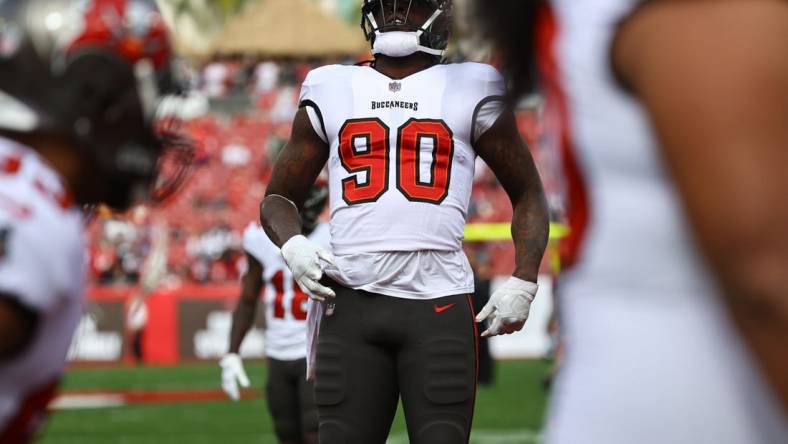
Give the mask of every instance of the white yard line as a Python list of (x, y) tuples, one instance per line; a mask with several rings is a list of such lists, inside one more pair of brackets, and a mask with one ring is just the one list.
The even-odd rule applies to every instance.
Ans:
[(116, 394), (64, 394), (59, 396), (49, 405), (49, 409), (60, 410), (85, 409), (112, 407), (116, 407), (125, 405), (125, 399), (122, 395)]

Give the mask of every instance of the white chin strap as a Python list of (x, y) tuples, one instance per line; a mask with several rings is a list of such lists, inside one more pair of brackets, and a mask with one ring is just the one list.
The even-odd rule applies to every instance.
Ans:
[[(443, 12), (443, 9), (437, 9), (431, 17), (423, 24), (419, 30), (414, 32), (394, 31), (385, 32), (375, 31), (375, 39), (372, 51), (373, 54), (382, 54), (391, 57), (405, 57), (413, 54), (417, 52), (423, 52), (431, 55), (440, 56), (444, 56), (445, 50), (440, 50), (427, 47), (420, 44), (420, 40), (422, 35)], [(368, 13), (367, 17), (374, 28), (377, 29), (378, 27), (372, 13)]]
[(376, 32), (376, 36), (372, 52), (375, 54), (381, 54), (392, 57), (405, 57), (418, 52), (424, 52), (433, 55), (442, 56), (444, 51), (430, 48), (420, 45), (420, 36), (418, 32), (389, 31), (390, 32)]

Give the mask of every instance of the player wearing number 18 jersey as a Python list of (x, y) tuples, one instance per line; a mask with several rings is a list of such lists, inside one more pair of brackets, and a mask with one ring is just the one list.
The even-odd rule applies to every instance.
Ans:
[[(268, 380), (266, 386), (266, 395), (278, 440), (283, 444), (317, 444), (317, 415), (314, 399), (313, 385), (307, 381), (307, 343), (314, 335), (308, 335), (307, 315), (312, 305), (308, 296), (298, 286), (283, 259), (279, 249), (267, 236), (259, 224), (253, 223), (244, 231), (243, 246), (247, 256), (248, 268), (242, 280), (242, 293), (234, 314), (230, 338), (229, 353), (219, 362), (222, 369), (222, 385), (226, 393), (234, 400), (240, 399), (238, 384), (248, 386), (249, 382), (239, 354), (241, 343), (253, 323), (261, 290), (263, 294), (265, 321), (265, 353), (268, 360)], [(329, 229), (327, 224), (317, 221), (328, 199), (327, 187), (315, 185), (312, 189), (305, 205), (305, 213), (302, 221), (304, 233), (310, 241), (324, 248), (329, 248)]]
[[(402, 398), (411, 444), (465, 444), (469, 439), (475, 396), (475, 323), (469, 295), (473, 290), (473, 274), (461, 248), (476, 156), (481, 156), (495, 173), (514, 204), (513, 235), (517, 251), (513, 277), (495, 293), (478, 318), (491, 321), (485, 335), (508, 334), (522, 329), (536, 290), (536, 279), (547, 236), (547, 214), (541, 183), (532, 160), (516, 128), (513, 113), (503, 105), (504, 85), (495, 69), (481, 64), (440, 64), (449, 36), (452, 2), (444, 0), (366, 0), (362, 10), (364, 29), (376, 56), (372, 66), (328, 66), (312, 71), (305, 80), (291, 140), (278, 159), (261, 208), (261, 221), (270, 238), (282, 248), (282, 254), (299, 284), (325, 303), (318, 340), (315, 385), (321, 444), (382, 444), (386, 441), (398, 400)], [(329, 171), (331, 244), (335, 257), (299, 234), (299, 213), (307, 188), (327, 162)]]

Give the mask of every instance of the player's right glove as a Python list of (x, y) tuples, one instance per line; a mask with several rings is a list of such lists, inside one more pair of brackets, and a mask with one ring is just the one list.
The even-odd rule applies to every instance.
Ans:
[(334, 260), (331, 254), (323, 248), (312, 242), (302, 235), (298, 235), (289, 239), (281, 248), (282, 255), (300, 288), (314, 300), (323, 301), (327, 298), (332, 298), (336, 296), (333, 290), (320, 284), (318, 280), (322, 278), (324, 266), (321, 261), (327, 264), (334, 265)]
[(239, 385), (245, 388), (250, 386), (250, 382), (243, 366), (242, 359), (238, 354), (231, 353), (224, 356), (221, 360), (219, 364), (222, 369), (222, 389), (232, 400), (237, 401), (240, 399), (240, 394)]
[(495, 336), (501, 334), (510, 334), (522, 329), (529, 314), (530, 308), (538, 289), (538, 284), (512, 277), (495, 291), (488, 302), (476, 317), (476, 323), (489, 319), (488, 327), (481, 335), (482, 337)]

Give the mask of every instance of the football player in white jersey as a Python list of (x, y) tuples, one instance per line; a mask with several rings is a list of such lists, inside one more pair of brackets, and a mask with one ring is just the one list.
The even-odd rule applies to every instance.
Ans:
[[(229, 352), (220, 362), (222, 369), (222, 387), (231, 399), (238, 400), (240, 396), (238, 385), (249, 387), (249, 381), (239, 353), (244, 337), (253, 324), (261, 289), (266, 288), (263, 296), (265, 316), (265, 352), (268, 359), (268, 380), (266, 384), (266, 397), (272, 417), (276, 434), (281, 444), (318, 444), (318, 425), (313, 384), (307, 381), (307, 346), (308, 336), (307, 317), (310, 301), (308, 295), (301, 290), (283, 259), (279, 249), (267, 236), (258, 223), (251, 223), (244, 233), (243, 246), (247, 256), (248, 268), (242, 279), (242, 292), (233, 316)], [(328, 223), (318, 221), (328, 199), (328, 188), (322, 185), (314, 185), (304, 204), (302, 215), (302, 233), (311, 241), (325, 249), (330, 249)]]
[[(537, 288), (537, 274), (548, 236), (547, 210), (541, 182), (528, 150), (518, 132), (512, 111), (503, 106), (504, 83), (494, 67), (475, 63), (443, 64), (440, 60), (448, 42), (453, 4), (446, 0), (369, 0), (362, 2), (363, 27), (376, 57), (372, 66), (326, 66), (310, 72), (303, 84), (300, 109), (295, 119), (292, 137), (277, 162), (260, 211), (263, 227), (282, 253), (300, 286), (326, 303), (318, 338), (315, 385), (321, 443), (382, 444), (386, 441), (398, 400), (402, 399), (411, 444), (449, 444), (468, 443), (475, 400), (476, 352), (474, 315), (469, 294), (473, 291), (473, 274), (461, 247), (476, 155), (481, 156), (495, 173), (514, 204), (512, 232), (517, 253), (513, 276), (494, 293), (477, 319), (490, 321), (483, 335), (510, 334), (523, 328)], [(333, 256), (301, 235), (299, 217), (306, 191), (328, 161)]]
[(562, 323), (568, 343), (565, 364), (555, 388), (548, 443), (697, 443), (760, 444), (785, 443), (788, 431), (785, 412), (788, 405), (788, 211), (788, 51), (788, 2), (781, 0), (670, 1), (600, 0), (501, 1), (486, 0), (477, 2), (518, 92), (532, 89), (537, 71), (547, 103), (545, 114), (546, 139), (566, 154), (574, 265), (562, 278)]
[(170, 47), (163, 21), (153, 6), (144, 1), (0, 0), (0, 90), (3, 100), (0, 110), (0, 442), (6, 444), (24, 443), (31, 439), (41, 424), (47, 405), (58, 385), (73, 333), (82, 312), (85, 251), (81, 206), (103, 202), (117, 209), (126, 208), (133, 199), (145, 196), (152, 185), (163, 145), (154, 127), (153, 112), (161, 92), (172, 84), (169, 73)]

